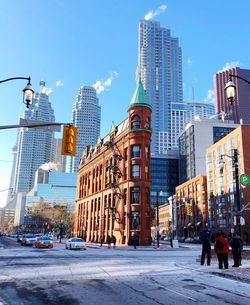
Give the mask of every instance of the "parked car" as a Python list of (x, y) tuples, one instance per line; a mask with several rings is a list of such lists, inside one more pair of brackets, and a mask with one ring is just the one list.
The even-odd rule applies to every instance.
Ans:
[(188, 237), (185, 239), (185, 243), (192, 243), (193, 242), (193, 238), (192, 237)]
[(21, 242), (22, 240), (22, 238), (26, 235), (17, 235), (17, 242)]
[(199, 236), (195, 236), (193, 239), (193, 243), (196, 244), (200, 244), (201, 242)]
[(54, 244), (53, 245), (53, 241), (50, 237), (46, 236), (41, 236), (43, 237), (38, 237), (34, 243), (34, 246), (37, 248), (53, 248)]
[(169, 236), (167, 236), (162, 239), (165, 241), (170, 241), (171, 237)]
[(30, 245), (31, 247), (36, 240), (36, 236), (32, 234), (28, 234), (24, 235), (24, 236), (21, 241), (21, 246), (27, 246)]
[(186, 237), (182, 236), (183, 237), (178, 237), (178, 241), (181, 242), (185, 242)]
[(87, 249), (86, 246), (85, 241), (84, 243), (83, 239), (77, 237), (73, 237), (71, 238), (70, 238), (66, 241), (65, 246), (66, 249), (81, 249), (85, 250)]

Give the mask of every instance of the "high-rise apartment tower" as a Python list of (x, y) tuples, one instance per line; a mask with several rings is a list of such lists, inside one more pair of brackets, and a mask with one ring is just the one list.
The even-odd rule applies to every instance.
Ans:
[(176, 144), (175, 136), (172, 136), (171, 129), (172, 121), (175, 117), (171, 115), (172, 107), (171, 103), (182, 102), (183, 100), (182, 75), (182, 53), (179, 44), (178, 38), (172, 37), (169, 29), (160, 27), (160, 22), (142, 20), (139, 23), (138, 68), (138, 74), (139, 74), (149, 100), (152, 106), (152, 136), (151, 153), (154, 155), (163, 153), (167, 150), (175, 148)]

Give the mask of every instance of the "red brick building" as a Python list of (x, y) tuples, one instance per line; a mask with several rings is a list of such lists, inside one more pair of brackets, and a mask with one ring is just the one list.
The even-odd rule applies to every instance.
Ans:
[(208, 216), (207, 193), (207, 181), (206, 176), (198, 176), (176, 187), (176, 192), (175, 201), (176, 199), (177, 229), (177, 235), (180, 236), (190, 237), (199, 236), (200, 232), (204, 226), (208, 221)]
[[(222, 230), (226, 233), (230, 233), (235, 230), (239, 231), (237, 220), (239, 206), (242, 211), (239, 216), (244, 217), (244, 225), (241, 226), (242, 237), (246, 242), (250, 242), (250, 185), (242, 186), (239, 180), (239, 202), (237, 201), (236, 190), (236, 175), (235, 170), (237, 164), (238, 170), (238, 178), (244, 174), (250, 177), (250, 125), (242, 125), (208, 148), (206, 152), (207, 184), (208, 194), (208, 202), (209, 220), (210, 226), (216, 230)], [(238, 161), (235, 165), (234, 156), (234, 152), (236, 151)]]
[(86, 147), (78, 168), (76, 208), (74, 227), (74, 234), (81, 237), (85, 237), (86, 241), (99, 243), (106, 242), (108, 235), (116, 237), (117, 244), (130, 244), (132, 235), (137, 235), (140, 246), (150, 244), (150, 154), (151, 132), (151, 107), (148, 101), (143, 87), (140, 80), (128, 108), (128, 117), (117, 126), (112, 126), (109, 134), (102, 139), (99, 140), (95, 147)]

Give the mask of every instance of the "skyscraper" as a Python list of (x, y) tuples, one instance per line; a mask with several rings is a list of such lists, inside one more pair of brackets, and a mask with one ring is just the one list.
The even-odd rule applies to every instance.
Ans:
[(214, 115), (215, 115), (215, 108), (214, 103), (210, 103), (205, 101), (190, 101), (185, 103), (186, 115), (186, 124), (187, 124), (192, 120), (196, 120), (207, 119)]
[[(241, 120), (245, 124), (250, 124), (250, 109), (249, 105), (250, 93), (250, 89), (249, 84), (238, 78), (229, 76), (230, 74), (235, 75), (241, 77), (250, 81), (250, 70), (245, 69), (241, 69), (237, 67), (233, 68), (227, 70), (216, 73), (214, 77), (215, 101), (215, 109), (216, 113), (223, 113), (226, 115), (226, 119), (232, 119), (235, 123), (239, 124)], [(224, 88), (226, 84), (230, 78), (235, 83), (236, 87), (236, 97), (234, 102), (232, 106), (230, 106), (227, 100), (226, 95)]]
[(93, 146), (97, 143), (97, 140), (100, 134), (100, 118), (101, 110), (99, 105), (99, 101), (96, 95), (96, 90), (91, 86), (81, 86), (77, 96), (75, 102), (72, 107), (72, 121), (74, 126), (78, 128), (77, 131), (77, 138), (76, 157), (70, 157), (70, 172), (76, 172), (78, 167), (79, 161), (83, 153), (84, 148), (88, 145)]
[[(52, 147), (53, 131), (39, 128), (21, 128), (18, 133), (17, 140), (17, 149), (13, 164), (14, 168), (14, 174), (12, 175), (13, 183), (11, 183), (14, 192), (27, 192), (31, 190), (34, 184), (35, 172), (41, 165), (50, 161), (52, 153)], [(35, 93), (32, 103), (29, 108), (25, 110), (23, 117), (24, 119), (47, 122), (55, 122), (54, 112), (49, 101), (49, 97), (46, 93), (45, 82), (41, 81), (40, 84), (40, 89), (39, 93)]]
[(183, 101), (182, 80), (182, 54), (181, 49), (179, 46), (178, 38), (172, 37), (169, 29), (161, 28), (159, 22), (142, 20), (139, 24), (138, 67), (138, 72), (148, 97), (153, 109), (152, 114), (152, 127), (153, 131), (152, 135), (151, 154), (159, 154), (163, 153), (167, 150), (175, 148), (175, 135), (171, 135), (171, 126), (175, 117), (171, 115), (172, 107), (171, 103), (178, 103)]

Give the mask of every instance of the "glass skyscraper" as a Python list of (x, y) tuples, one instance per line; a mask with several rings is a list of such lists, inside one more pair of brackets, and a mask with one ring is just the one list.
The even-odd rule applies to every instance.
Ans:
[(186, 115), (186, 124), (187, 124), (192, 120), (198, 120), (207, 119), (215, 115), (215, 107), (214, 103), (211, 103), (203, 101), (190, 101), (185, 103)]
[(137, 70), (147, 94), (149, 100), (152, 106), (152, 127), (153, 131), (152, 136), (151, 153), (155, 155), (164, 153), (170, 149), (176, 148), (176, 141), (175, 136), (178, 132), (172, 133), (171, 126), (175, 118), (171, 115), (173, 107), (170, 103), (179, 103), (183, 101), (182, 74), (182, 54), (177, 37), (171, 37), (170, 29), (161, 28), (159, 22), (142, 20), (139, 24), (138, 66)]
[[(51, 161), (52, 151), (53, 131), (43, 128), (20, 128), (17, 137), (17, 146), (13, 163), (13, 169), (11, 177), (12, 180), (10, 184), (13, 185), (13, 192), (27, 192), (31, 190), (34, 184), (36, 170), (43, 164)], [(49, 101), (49, 97), (46, 93), (45, 82), (41, 81), (40, 84), (40, 89), (39, 93), (35, 93), (32, 103), (29, 108), (24, 111), (23, 119), (46, 122), (46, 123), (55, 122), (54, 112)]]
[(96, 95), (96, 90), (91, 86), (81, 86), (77, 96), (75, 102), (72, 107), (72, 121), (74, 126), (78, 128), (77, 131), (77, 139), (76, 156), (70, 158), (70, 172), (76, 172), (78, 167), (79, 161), (83, 153), (84, 148), (88, 145), (93, 146), (97, 143), (97, 140), (100, 134), (100, 118), (101, 110), (99, 105), (99, 101)]

